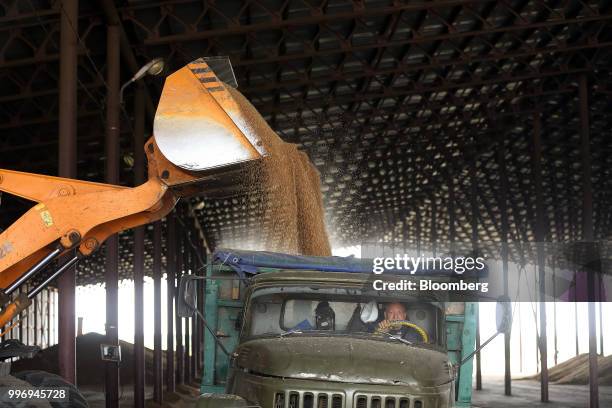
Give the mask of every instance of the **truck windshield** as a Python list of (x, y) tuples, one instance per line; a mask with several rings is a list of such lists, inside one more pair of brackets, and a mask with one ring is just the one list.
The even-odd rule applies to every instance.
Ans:
[(437, 303), (415, 298), (393, 298), (369, 295), (365, 296), (357, 291), (337, 290), (326, 288), (293, 288), (287, 291), (272, 293), (268, 290), (254, 293), (250, 302), (248, 323), (246, 327), (249, 337), (280, 335), (319, 335), (377, 336), (383, 338), (393, 338), (381, 334), (385, 331), (413, 343), (439, 344), (442, 335), (441, 331), (444, 319), (443, 313)]

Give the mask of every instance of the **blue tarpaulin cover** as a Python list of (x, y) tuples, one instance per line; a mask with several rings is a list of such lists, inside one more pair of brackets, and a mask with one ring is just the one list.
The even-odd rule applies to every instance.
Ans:
[(242, 276), (245, 274), (255, 274), (259, 273), (259, 268), (293, 269), (338, 272), (367, 273), (372, 273), (372, 264), (371, 260), (364, 260), (353, 257), (339, 257), (335, 256), (329, 257), (304, 256), (262, 251), (233, 250), (229, 249), (220, 249), (214, 252), (213, 258), (213, 262), (227, 265), (231, 267)]
[[(351, 256), (347, 257), (325, 257), (294, 255), (263, 251), (234, 250), (230, 249), (217, 249), (213, 255), (213, 262), (217, 264), (224, 264), (230, 266), (243, 278), (248, 274), (256, 274), (260, 272), (259, 268), (264, 268), (308, 270), (329, 272), (372, 273), (373, 265), (373, 259), (362, 259)], [(486, 267), (482, 270), (477, 272), (472, 271), (459, 275), (450, 270), (417, 270), (414, 274), (407, 270), (393, 270), (385, 271), (385, 274), (404, 275), (421, 275), (459, 277), (487, 277), (488, 271)]]

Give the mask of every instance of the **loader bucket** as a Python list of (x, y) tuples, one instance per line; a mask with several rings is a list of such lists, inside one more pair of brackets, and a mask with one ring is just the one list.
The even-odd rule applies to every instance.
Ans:
[(167, 77), (154, 120), (154, 134), (157, 145), (162, 154), (175, 165), (187, 171), (198, 172), (215, 169), (261, 158), (266, 154), (265, 150), (256, 130), (241, 110), (237, 103), (227, 90), (228, 85), (219, 80), (216, 75), (204, 59), (197, 59)]

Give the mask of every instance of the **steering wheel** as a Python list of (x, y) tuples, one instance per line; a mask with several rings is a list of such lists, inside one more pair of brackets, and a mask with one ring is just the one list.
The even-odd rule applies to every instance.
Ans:
[(402, 327), (406, 327), (414, 329), (422, 338), (425, 343), (429, 343), (429, 337), (426, 331), (421, 327), (416, 324), (409, 321), (403, 320), (398, 320), (394, 321), (391, 321), (388, 329), (380, 329), (380, 322), (374, 333), (388, 333), (389, 328), (395, 328), (398, 329)]

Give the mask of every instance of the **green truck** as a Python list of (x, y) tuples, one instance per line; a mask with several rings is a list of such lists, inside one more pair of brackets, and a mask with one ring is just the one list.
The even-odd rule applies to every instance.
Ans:
[[(199, 315), (205, 322), (204, 358), (199, 408), (261, 407), (266, 408), (425, 408), (470, 407), (472, 391), (472, 357), (475, 352), (476, 321), (478, 302), (445, 302), (437, 292), (403, 291), (378, 291), (372, 288), (372, 273), (367, 273), (367, 261), (334, 257), (302, 257), (245, 251), (220, 251), (208, 267), (205, 276), (185, 275), (180, 284), (181, 314), (187, 316)], [(385, 308), (392, 303), (403, 305), (407, 313), (406, 321), (392, 323), (411, 332), (410, 341), (391, 330), (382, 330), (376, 325), (385, 317)], [(509, 330), (511, 319), (508, 301), (498, 304), (498, 333)], [(205, 284), (204, 311), (197, 310), (195, 295), (197, 284)], [(385, 279), (392, 281), (407, 278), (390, 274)]]

